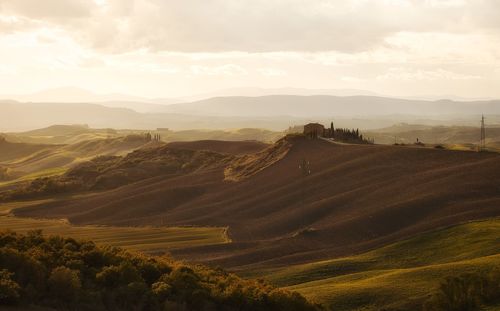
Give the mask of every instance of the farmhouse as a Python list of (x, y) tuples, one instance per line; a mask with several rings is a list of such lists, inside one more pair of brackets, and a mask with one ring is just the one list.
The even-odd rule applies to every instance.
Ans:
[(304, 124), (304, 129), (303, 133), (308, 137), (313, 138), (322, 137), (324, 133), (324, 127), (322, 124), (316, 123), (310, 123), (305, 125)]

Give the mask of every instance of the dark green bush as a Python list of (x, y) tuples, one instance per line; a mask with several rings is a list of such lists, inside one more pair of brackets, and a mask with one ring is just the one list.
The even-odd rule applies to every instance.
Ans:
[(198, 265), (189, 265), (175, 261), (168, 257), (152, 257), (128, 252), (118, 248), (97, 246), (91, 242), (83, 242), (68, 238), (56, 237), (44, 237), (40, 231), (34, 231), (22, 236), (12, 232), (0, 232), (0, 305), (20, 303), (51, 307), (66, 310), (224, 310), (230, 311), (235, 310), (314, 310), (318, 308), (311, 304), (298, 294), (280, 290), (261, 281), (244, 280), (232, 274)]
[(0, 304), (9, 304), (14, 303), (18, 301), (20, 297), (20, 286), (16, 282), (12, 280), (13, 273), (9, 272), (10, 271), (3, 269), (5, 270), (0, 270)]
[(500, 302), (500, 270), (494, 269), (495, 270), (473, 273), (469, 273), (446, 278), (440, 285), (438, 292), (433, 296), (431, 300), (426, 303), (425, 308), (427, 310), (467, 311), (472, 310), (478, 310), (482, 306)]

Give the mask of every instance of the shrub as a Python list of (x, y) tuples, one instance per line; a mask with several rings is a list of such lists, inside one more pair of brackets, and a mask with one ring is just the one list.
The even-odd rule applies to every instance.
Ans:
[(171, 292), (171, 288), (173, 288), (168, 284), (164, 282), (155, 282), (157, 283), (153, 283), (151, 287), (152, 289), (153, 294), (161, 301), (162, 301), (166, 300)]
[(153, 257), (132, 253), (113, 247), (100, 247), (91, 242), (81, 242), (70, 238), (54, 237), (46, 238), (37, 230), (25, 235), (9, 232), (0, 233), (0, 304), (20, 303), (76, 310), (149, 310), (153, 311), (168, 310), (220, 310), (224, 311), (241, 310), (313, 310), (318, 309), (298, 294), (277, 289), (261, 281), (245, 280), (221, 270), (215, 270), (199, 265), (190, 265), (178, 262), (166, 257)]
[(14, 303), (18, 301), (20, 297), (20, 286), (11, 278), (13, 274), (7, 270), (3, 269), (4, 270), (0, 270), (0, 304), (9, 304)]
[(438, 292), (425, 305), (425, 310), (469, 311), (478, 309), (482, 305), (499, 302), (500, 298), (500, 270), (496, 269), (488, 272), (469, 273), (458, 276), (448, 277), (440, 284)]
[(50, 293), (53, 297), (65, 303), (70, 303), (76, 300), (77, 297), (81, 288), (81, 282), (77, 271), (61, 266), (53, 269), (48, 280), (48, 282)]

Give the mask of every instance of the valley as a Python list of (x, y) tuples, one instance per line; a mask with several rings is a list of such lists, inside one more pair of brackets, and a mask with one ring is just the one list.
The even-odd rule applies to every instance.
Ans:
[(60, 311), (500, 311), (500, 1), (496, 0), (287, 0), (245, 1), (79, 0), (0, 0), (0, 310)]
[[(23, 201), (16, 200), (1, 205), (2, 214), (0, 228), (24, 232), (36, 227), (47, 233), (74, 237), (148, 253), (168, 252), (177, 258), (223, 267), (246, 277), (262, 277), (274, 284), (300, 293), (312, 301), (341, 310), (393, 308), (413, 308), (426, 302), (444, 278), (459, 271), (476, 271), (497, 265), (500, 254), (497, 243), (500, 238), (497, 207), (500, 202), (500, 153), (482, 153), (413, 146), (339, 144), (317, 139), (308, 139), (299, 134), (289, 134), (273, 144), (251, 141), (224, 141), (146, 142), (127, 154), (120, 137), (65, 145), (69, 150), (85, 150), (88, 155), (109, 150), (117, 153), (84, 160), (55, 175), (41, 178), (51, 188), (32, 188), (37, 179), (26, 179)], [(306, 160), (310, 172), (305, 176), (299, 166)], [(2, 185), (3, 195), (19, 188)], [(61, 145), (41, 145), (42, 150), (59, 149)], [(34, 147), (26, 142), (18, 156), (23, 156), (24, 148)], [(107, 148), (93, 147), (98, 142)], [(457, 243), (467, 244), (467, 251)]]
[[(240, 245), (236, 250), (220, 248), (209, 254), (203, 251), (205, 260), (237, 269), (252, 269), (263, 263), (289, 264), (358, 252), (435, 228), (481, 218), (498, 216), (496, 207), (500, 199), (498, 188), (500, 181), (500, 155), (496, 153), (481, 153), (395, 146), (365, 145), (337, 145), (319, 140), (309, 140), (296, 136), (289, 136), (240, 164), (244, 176), (236, 182), (225, 179), (225, 166), (235, 158), (217, 153), (200, 153), (197, 162), (209, 164), (213, 156), (219, 159), (216, 166), (197, 166), (168, 175), (157, 175), (98, 193), (84, 200), (70, 198), (14, 210), (15, 216), (66, 218), (77, 224), (133, 225), (166, 225), (227, 226), (235, 245)], [(141, 159), (154, 159), (154, 154), (168, 154), (171, 149), (167, 146), (143, 149)], [(303, 177), (298, 166), (303, 158), (310, 162), (311, 175)], [(277, 159), (272, 158), (276, 152), (281, 154)]]
[[(312, 301), (333, 309), (350, 310), (408, 309), (423, 305), (436, 292), (442, 279), (459, 272), (488, 270), (498, 263), (499, 218), (500, 188), (500, 154), (495, 152), (477, 152), (434, 148), (434, 146), (350, 144), (307, 138), (300, 134), (288, 134), (275, 142), (204, 140), (169, 142), (147, 141), (138, 133), (117, 134), (112, 138), (98, 138), (66, 144), (4, 143), (3, 163), (12, 167), (33, 164), (31, 173), (0, 184), (0, 194), (5, 202), (0, 205), (0, 228), (23, 233), (37, 227), (49, 236), (55, 234), (152, 254), (168, 253), (179, 259), (222, 267), (247, 278), (262, 278), (275, 285), (300, 293)], [(45, 160), (64, 151), (72, 154), (74, 160), (65, 166), (44, 166)], [(82, 134), (68, 132), (67, 140)], [(300, 167), (307, 163), (307, 175)]]

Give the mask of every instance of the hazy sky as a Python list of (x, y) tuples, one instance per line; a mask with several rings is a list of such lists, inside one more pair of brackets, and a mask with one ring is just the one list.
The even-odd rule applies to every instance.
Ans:
[(417, 95), (448, 94), (471, 97), (500, 97), (500, 0), (275, 0), (4, 0), (0, 0), (0, 94), (22, 94), (60, 86), (77, 86), (99, 93), (117, 92), (150, 97), (173, 97), (225, 88), (251, 86), (350, 89), (363, 89), (391, 95)]

